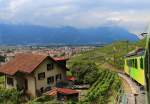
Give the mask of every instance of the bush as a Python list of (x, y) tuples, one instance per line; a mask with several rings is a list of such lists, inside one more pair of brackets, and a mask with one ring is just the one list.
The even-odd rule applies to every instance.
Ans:
[(34, 100), (36, 102), (44, 102), (48, 101), (53, 100), (53, 97), (47, 96), (49, 95), (44, 95)]
[(75, 62), (72, 66), (72, 70), (71, 71), (74, 76), (76, 76), (77, 80), (77, 82), (86, 83), (91, 84), (95, 82), (99, 75), (99, 71), (95, 63), (89, 62)]
[(21, 100), (20, 101), (21, 93), (14, 89), (5, 89), (1, 88), (0, 91), (0, 102), (3, 104), (20, 104)]

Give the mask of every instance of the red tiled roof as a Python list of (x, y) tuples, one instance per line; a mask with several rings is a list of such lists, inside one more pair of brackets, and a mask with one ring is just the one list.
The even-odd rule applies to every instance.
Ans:
[(73, 81), (77, 79), (73, 76), (69, 76), (68, 75), (67, 80)]
[(42, 61), (48, 57), (45, 55), (34, 54), (28, 53), (18, 53), (20, 54), (16, 54), (14, 59), (13, 59), (6, 64), (1, 67), (0, 68), (0, 72), (6, 74), (13, 75), (17, 72), (19, 71), (21, 72), (30, 73), (42, 62), (44, 62)]
[(60, 61), (69, 60), (66, 58), (61, 58), (63, 57), (59, 58), (52, 58), (56, 61)]
[(64, 88), (58, 88), (58, 92), (60, 93), (67, 94), (73, 94), (80, 93), (78, 91), (70, 89)]
[(78, 91), (70, 89), (64, 88), (55, 88), (51, 90), (52, 91), (47, 92), (47, 95), (53, 96), (57, 94), (57, 93), (61, 93), (69, 95), (71, 94), (75, 94), (80, 93)]
[(46, 93), (47, 95), (54, 96), (57, 94), (57, 88), (55, 88), (51, 90)]

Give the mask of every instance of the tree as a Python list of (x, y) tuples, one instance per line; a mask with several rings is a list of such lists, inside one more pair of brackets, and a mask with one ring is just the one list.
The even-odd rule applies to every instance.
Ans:
[(98, 68), (97, 67), (95, 63), (89, 62), (75, 62), (72, 66), (72, 70), (71, 71), (74, 76), (76, 76), (78, 82), (86, 83), (91, 84), (96, 80), (99, 74)]

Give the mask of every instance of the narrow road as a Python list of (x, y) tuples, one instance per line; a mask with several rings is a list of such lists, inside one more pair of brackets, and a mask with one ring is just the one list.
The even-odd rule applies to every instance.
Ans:
[(122, 84), (124, 91), (124, 95), (126, 99), (125, 102), (126, 100), (126, 104), (145, 104), (145, 95), (141, 93), (140, 88), (137, 84), (128, 77), (125, 75), (120, 73), (118, 74), (122, 80), (123, 83)]
[(130, 86), (125, 79), (121, 77), (122, 82), (122, 86), (124, 90), (125, 93), (132, 93), (131, 87)]
[[(123, 90), (124, 90), (125, 103), (122, 104), (145, 104), (145, 95), (141, 93), (140, 88), (137, 84), (138, 83), (136, 83), (131, 79), (125, 75), (120, 73), (122, 73), (122, 71), (116, 70), (116, 68), (111, 65), (107, 63), (103, 64), (101, 67), (108, 69), (112, 69), (110, 70), (113, 71), (117, 72), (120, 77), (122, 81)], [(124, 98), (121, 99), (124, 100)]]

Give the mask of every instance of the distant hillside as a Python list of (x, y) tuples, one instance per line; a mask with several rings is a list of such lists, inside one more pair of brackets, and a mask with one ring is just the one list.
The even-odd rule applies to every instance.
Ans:
[(110, 43), (117, 40), (124, 40), (135, 41), (138, 39), (135, 35), (120, 27), (101, 27), (95, 28), (79, 29), (71, 27), (50, 28), (40, 26), (26, 25), (16, 25), (0, 24), (0, 44), (23, 44), (64, 44), (87, 44), (106, 43)]
[[(86, 61), (91, 62), (89, 61), (94, 62), (99, 66), (105, 68), (109, 68), (107, 67), (112, 66), (117, 69), (123, 69), (124, 61), (124, 56), (129, 52), (137, 48), (138, 47), (142, 47), (144, 48), (146, 44), (146, 39), (141, 40), (136, 42), (131, 42), (127, 43), (126, 41), (121, 41), (115, 42), (113, 43), (100, 48), (97, 48), (93, 50), (81, 53), (71, 58), (68, 62), (68, 67), (71, 69), (73, 63), (78, 62), (82, 62)], [(114, 59), (115, 57), (115, 61)]]

